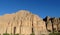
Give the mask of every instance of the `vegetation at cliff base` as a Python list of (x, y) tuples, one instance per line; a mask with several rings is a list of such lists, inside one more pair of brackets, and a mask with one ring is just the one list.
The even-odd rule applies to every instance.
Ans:
[(3, 35), (10, 35), (8, 33), (4, 33)]
[(31, 34), (29, 35), (36, 35), (33, 33)]
[(11, 34), (5, 33), (2, 35), (20, 35), (18, 34)]
[(51, 33), (48, 35), (60, 35), (60, 33)]

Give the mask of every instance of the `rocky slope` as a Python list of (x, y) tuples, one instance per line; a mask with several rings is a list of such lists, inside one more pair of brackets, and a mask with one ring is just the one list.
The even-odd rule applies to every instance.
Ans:
[[(7, 33), (12, 34), (10, 33), (15, 34), (20, 34), (29, 35), (33, 33), (36, 35), (45, 34), (47, 33), (47, 29), (52, 30), (52, 26), (51, 28), (52, 25), (50, 20), (48, 18), (46, 22), (46, 23), (49, 22), (47, 25), (48, 26), (46, 30), (46, 27), (45, 22), (42, 20), (44, 19), (42, 19), (38, 16), (29, 12), (30, 11), (22, 10), (21, 11), (11, 14), (6, 14), (2, 16), (0, 16), (0, 34)], [(59, 23), (58, 28), (60, 25)], [(54, 20), (53, 24), (55, 22)], [(49, 27), (50, 25), (50, 29)]]
[(46, 24), (46, 28), (48, 32), (54, 32), (52, 33), (56, 32), (60, 32), (60, 18), (58, 18), (54, 17), (52, 18), (48, 16), (47, 17), (42, 20), (44, 20)]

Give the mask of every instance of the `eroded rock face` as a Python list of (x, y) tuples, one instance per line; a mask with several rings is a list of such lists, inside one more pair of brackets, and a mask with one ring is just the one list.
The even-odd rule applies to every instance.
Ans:
[(29, 35), (33, 33), (36, 35), (45, 34), (47, 32), (46, 28), (45, 23), (40, 17), (29, 12), (25, 10), (22, 10), (18, 12), (13, 14), (7, 14), (3, 16), (0, 16), (0, 32), (1, 34), (6, 33), (12, 34), (10, 33), (15, 34), (20, 34)]
[(50, 32), (60, 32), (60, 19), (58, 18), (54, 18), (56, 17), (51, 18), (47, 16), (48, 17), (44, 18), (44, 20), (46, 23), (46, 29)]
[(51, 20), (49, 16), (45, 16), (47, 17), (44, 19), (46, 25), (46, 29), (50, 32), (52, 31), (52, 24)]

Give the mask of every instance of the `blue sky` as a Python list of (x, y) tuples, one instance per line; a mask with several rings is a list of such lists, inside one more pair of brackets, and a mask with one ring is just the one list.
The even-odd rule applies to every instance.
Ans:
[(43, 18), (47, 16), (54, 17), (60, 17), (60, 0), (0, 0), (0, 16), (5, 14), (8, 13), (9, 14), (14, 13), (20, 10), (27, 10), (33, 13), (34, 14), (36, 14)]

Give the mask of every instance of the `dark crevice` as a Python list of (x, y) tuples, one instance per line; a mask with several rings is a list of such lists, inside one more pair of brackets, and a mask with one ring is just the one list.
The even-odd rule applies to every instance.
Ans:
[(33, 26), (33, 14), (32, 17), (32, 33), (34, 33)]
[(16, 32), (16, 27), (14, 27), (14, 35)]

